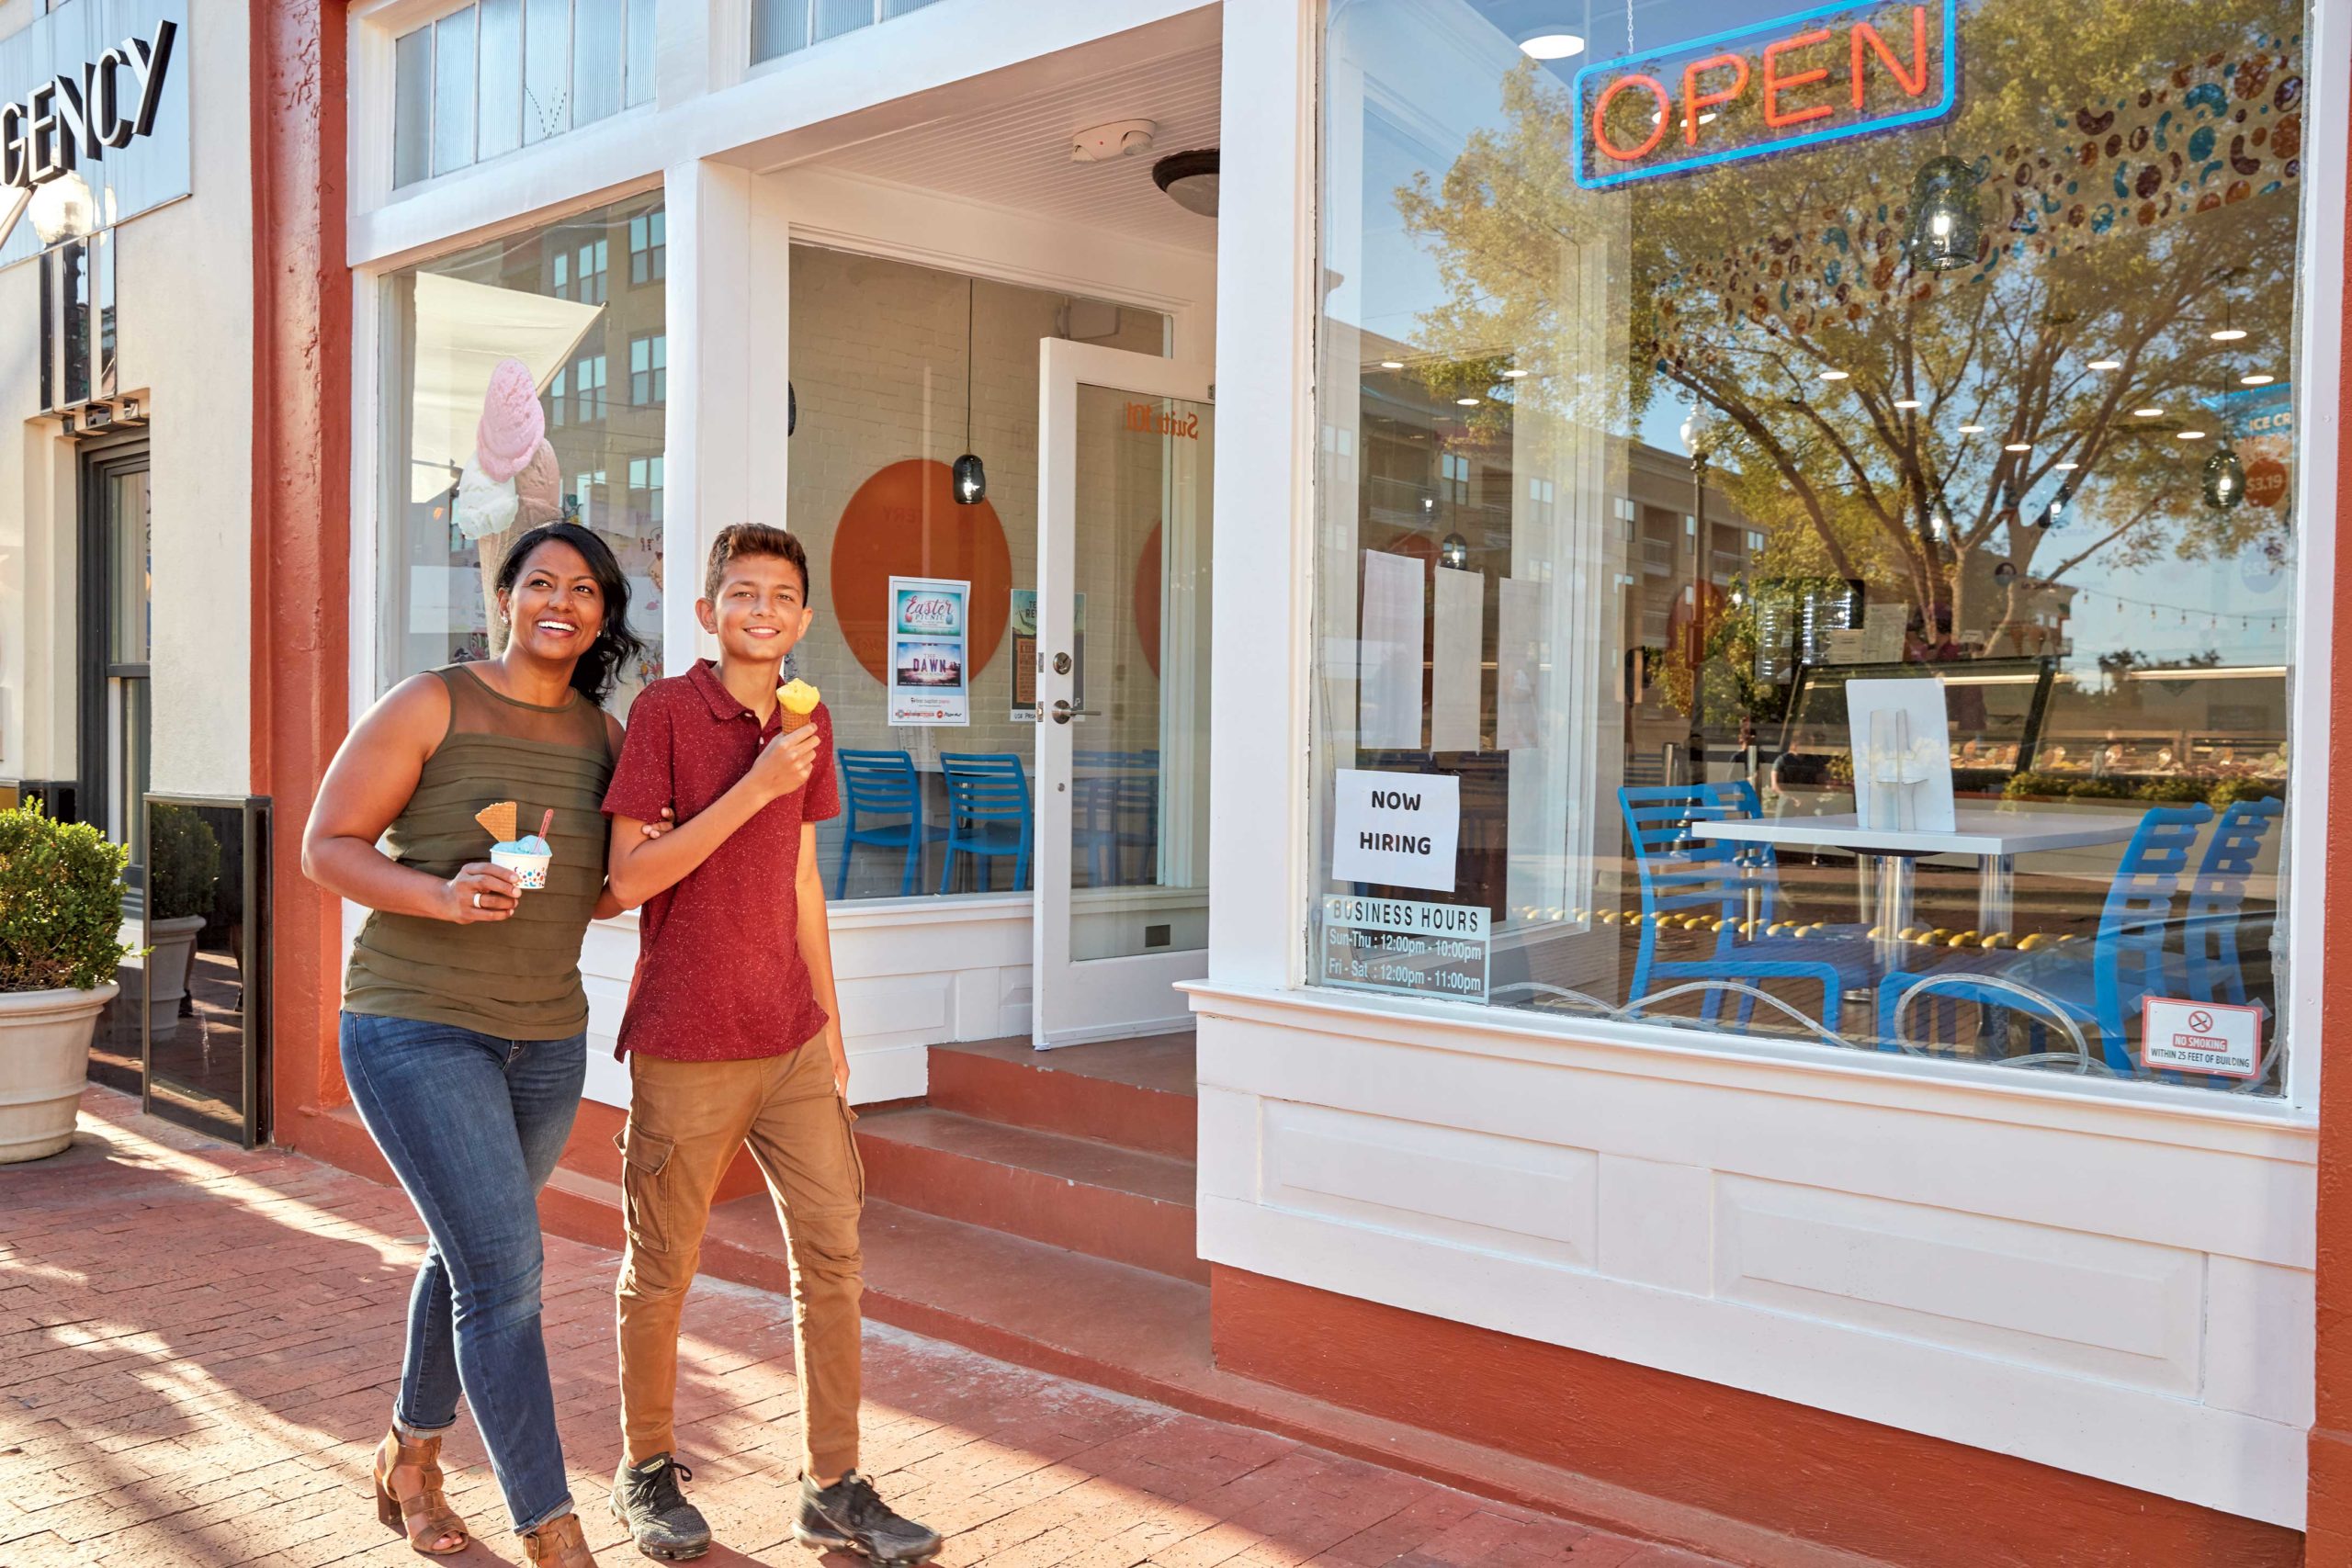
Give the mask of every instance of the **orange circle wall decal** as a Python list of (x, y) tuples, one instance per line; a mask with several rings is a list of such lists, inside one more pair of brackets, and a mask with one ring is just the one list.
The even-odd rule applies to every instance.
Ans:
[(975, 686), (1001, 642), (1009, 620), (1012, 575), (1009, 548), (999, 515), (988, 502), (962, 507), (953, 500), (951, 466), (933, 459), (906, 459), (888, 465), (870, 476), (853, 495), (837, 522), (831, 555), (831, 611), (855, 659), (878, 683), (888, 681), (888, 581), (893, 575), (967, 581), (970, 584), (968, 673)]
[(1147, 664), (1155, 679), (1160, 675), (1163, 568), (1161, 528), (1156, 522), (1143, 544), (1132, 592), (1133, 620)]

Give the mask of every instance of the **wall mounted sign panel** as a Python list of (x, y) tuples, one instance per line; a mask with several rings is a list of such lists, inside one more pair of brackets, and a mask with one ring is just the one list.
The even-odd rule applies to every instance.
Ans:
[(1959, 0), (1920, 5), (1866, 0), (1802, 12), (1770, 22), (1706, 36), (1663, 50), (1597, 62), (1578, 71), (1574, 85), (1575, 179), (1580, 187), (1598, 189), (1943, 118), (1957, 105)]
[(0, 41), (0, 225), (22, 206), (22, 220), (0, 238), (0, 266), (24, 260), (59, 239), (111, 226), (191, 194), (189, 76), (192, 70), (187, 0), (71, 0)]

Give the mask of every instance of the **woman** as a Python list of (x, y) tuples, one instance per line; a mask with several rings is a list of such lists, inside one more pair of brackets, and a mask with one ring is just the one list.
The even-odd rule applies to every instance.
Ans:
[[(607, 546), (581, 526), (557, 522), (517, 538), (493, 581), (498, 611), (512, 635), (497, 660), (433, 671), (396, 686), (351, 731), (324, 779), (304, 836), (303, 869), (322, 887), (371, 909), (348, 966), (340, 1032), (343, 1070), (362, 1119), (424, 1221), (430, 1242), (412, 1295), (401, 1386), (373, 1472), (379, 1517), (417, 1551), (443, 1555), (465, 1548), (469, 1531), (443, 1497), (438, 1450), (464, 1392), (531, 1562), (591, 1568), (561, 1459), (540, 1323), (541, 1244), (535, 1201), (571, 1129), (584, 1075), (588, 1009), (577, 964), (587, 924), (621, 908), (605, 882), (605, 830), (600, 803), (620, 746), (621, 727), (598, 705), (643, 647), (627, 627), (628, 584)], [(554, 810), (546, 886), (524, 893), (513, 873), (491, 863), (478, 810), (511, 799), (527, 830)]]

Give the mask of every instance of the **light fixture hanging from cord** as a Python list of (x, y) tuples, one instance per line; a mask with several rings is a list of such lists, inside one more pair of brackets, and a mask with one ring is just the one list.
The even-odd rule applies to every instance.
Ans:
[(1948, 154), (1931, 159), (1919, 169), (1911, 191), (1909, 227), (1904, 245), (1913, 264), (1923, 270), (1943, 273), (1974, 264), (1981, 242), (1982, 218), (1976, 189), (1980, 178), (1970, 165)]
[(986, 495), (986, 477), (981, 459), (971, 450), (974, 378), (974, 350), (977, 293), (977, 279), (967, 279), (967, 451), (956, 458), (953, 466), (953, 491), (956, 504), (967, 506), (978, 504)]
[[(2201, 488), (2205, 504), (2211, 511), (2233, 512), (2245, 502), (2245, 475), (2231, 434), (2232, 417), (2228, 406), (2228, 394), (2225, 390), (2213, 400), (2220, 425), (2220, 443), (2201, 466)], [(2221, 273), (2224, 328), (2211, 335), (2215, 341), (2228, 343), (2241, 335), (2230, 324), (2228, 280), (2234, 276), (2234, 268)], [(2225, 357), (2222, 372), (2225, 380), (2228, 369)]]
[(1464, 570), (1468, 565), (1469, 548), (1467, 542), (1459, 532), (1450, 532), (1440, 544), (1439, 561), (1441, 566), (1454, 570)]

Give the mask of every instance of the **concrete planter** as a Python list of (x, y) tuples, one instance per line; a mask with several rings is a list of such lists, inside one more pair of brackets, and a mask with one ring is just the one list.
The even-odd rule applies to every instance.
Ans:
[(198, 935), (207, 921), (202, 915), (153, 919), (147, 928), (152, 949), (145, 961), (148, 974), (148, 1023), (151, 1035), (168, 1036), (177, 1022), (180, 1001), (185, 998)]
[(0, 994), (0, 1164), (38, 1159), (62, 1151), (71, 1143), (79, 1097), (85, 1086), (89, 1046), (99, 1012), (117, 995), (118, 987), (110, 984), (90, 990), (56, 989)]

